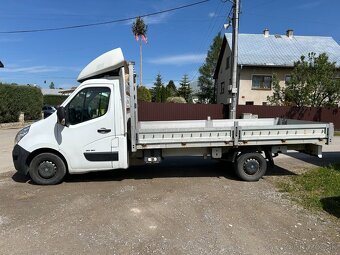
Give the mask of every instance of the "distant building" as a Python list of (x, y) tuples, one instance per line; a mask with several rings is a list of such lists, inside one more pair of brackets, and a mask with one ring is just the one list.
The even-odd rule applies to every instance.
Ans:
[(64, 91), (61, 89), (46, 89), (42, 88), (41, 91), (43, 95), (61, 95), (61, 91)]
[(67, 96), (71, 94), (77, 87), (73, 87), (69, 89), (48, 89), (50, 88), (46, 89), (42, 88), (41, 91), (43, 95), (60, 95), (60, 96), (62, 95)]
[(72, 87), (69, 89), (63, 89), (58, 93), (61, 93), (63, 95), (67, 95), (67, 96), (74, 92), (77, 88), (78, 87)]
[[(238, 74), (237, 79), (238, 96), (237, 101), (239, 105), (263, 105), (267, 104), (267, 96), (271, 96), (273, 93), (271, 85), (274, 72), (280, 81), (280, 85), (284, 86), (286, 81), (290, 79), (290, 75), (293, 69), (294, 62), (298, 61), (302, 55), (308, 56), (308, 53), (313, 52), (317, 54), (326, 53), (330, 61), (335, 62), (340, 69), (340, 46), (332, 37), (312, 36), (295, 36), (292, 30), (287, 30), (285, 35), (270, 35), (267, 29), (261, 34), (239, 34)], [(231, 58), (232, 34), (228, 33), (224, 37), (217, 65), (214, 74), (217, 103), (231, 103), (231, 64), (232, 66)]]
[(192, 93), (192, 102), (195, 104), (199, 102), (198, 94), (200, 90), (199, 91), (198, 82), (196, 79), (196, 81), (192, 81), (190, 82), (190, 86)]

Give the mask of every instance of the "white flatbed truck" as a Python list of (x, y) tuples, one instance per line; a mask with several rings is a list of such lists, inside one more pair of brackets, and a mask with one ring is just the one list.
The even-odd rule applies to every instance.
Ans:
[(202, 156), (234, 162), (235, 170), (240, 179), (247, 181), (257, 181), (265, 174), (267, 167), (267, 162), (273, 163), (272, 155), (284, 153), (288, 150), (294, 150), (322, 157), (322, 145), (331, 144), (334, 132), (333, 123), (310, 122), (277, 118), (257, 119), (242, 119), (206, 120), (168, 121), (138, 121), (137, 104), (137, 89), (135, 79), (134, 64), (125, 62), (122, 51), (118, 48), (103, 54), (86, 66), (79, 75), (78, 81), (82, 82), (77, 88), (65, 101), (57, 111), (49, 117), (24, 128), (17, 133), (13, 154), (13, 159), (16, 170), (26, 175), (29, 174), (32, 180), (38, 184), (56, 184), (62, 181), (66, 173), (75, 174), (116, 169), (126, 169), (137, 159), (142, 160), (146, 163), (159, 163), (163, 157), (172, 156)]

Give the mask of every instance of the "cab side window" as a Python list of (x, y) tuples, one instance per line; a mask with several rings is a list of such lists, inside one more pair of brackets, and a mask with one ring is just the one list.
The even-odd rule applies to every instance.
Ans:
[(108, 110), (110, 95), (110, 89), (106, 87), (96, 87), (94, 88), (86, 88), (80, 91), (71, 101), (68, 105), (68, 115), (69, 123), (72, 125), (78, 124), (83, 122), (103, 116)]

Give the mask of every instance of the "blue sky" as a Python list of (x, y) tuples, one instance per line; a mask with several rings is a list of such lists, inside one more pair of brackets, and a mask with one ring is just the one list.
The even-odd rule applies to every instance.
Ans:
[[(81, 69), (96, 57), (105, 52), (114, 48), (121, 47), (126, 59), (136, 61), (136, 71), (139, 72), (139, 47), (131, 32), (131, 22), (126, 22), (76, 29), (49, 32), (12, 34), (0, 33), (0, 59), (6, 67), (0, 70), (0, 82), (13, 82), (21, 84), (36, 84), (42, 87), (47, 87), (53, 81), (56, 87), (67, 88), (78, 85), (76, 79)], [(223, 25), (231, 7), (231, 3), (218, 0), (211, 0), (205, 3), (191, 7), (146, 18), (145, 20), (149, 27), (148, 34), (148, 44), (143, 45), (143, 83), (150, 87), (153, 83), (157, 74), (160, 73), (165, 84), (171, 79), (177, 84), (184, 74), (188, 74), (190, 79), (196, 79), (198, 75), (198, 69), (204, 61), (206, 53), (213, 38), (218, 32), (230, 32), (231, 30), (224, 30)], [(50, 28), (86, 24), (126, 18), (164, 10), (199, 1), (200, 0), (128, 0), (120, 1), (100, 0), (94, 1), (74, 0), (70, 1), (62, 0), (57, 1), (35, 0), (0, 0), (1, 10), (0, 32), (18, 30)], [(271, 34), (284, 34), (288, 28), (294, 29), (295, 35), (307, 35), (330, 36), (340, 43), (340, 21), (339, 16), (340, 0), (243, 0), (241, 4), (240, 33), (262, 33), (264, 28), (268, 28)]]

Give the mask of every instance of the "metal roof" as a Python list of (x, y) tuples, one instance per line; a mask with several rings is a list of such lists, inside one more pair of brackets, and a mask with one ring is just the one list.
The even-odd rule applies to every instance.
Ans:
[(62, 90), (63, 89), (56, 89), (42, 88), (41, 91), (43, 95), (62, 95), (60, 94)]
[[(308, 53), (313, 52), (318, 54), (325, 53), (327, 54), (331, 62), (336, 62), (336, 66), (340, 68), (340, 46), (332, 37), (312, 36), (294, 36), (291, 38), (285, 35), (270, 35), (266, 37), (262, 34), (239, 34), (239, 50), (238, 63), (241, 65), (264, 66), (286, 66), (290, 67), (293, 66), (294, 62), (299, 60), (302, 55), (308, 56)], [(225, 37), (230, 48), (232, 44), (232, 33), (226, 33)]]

